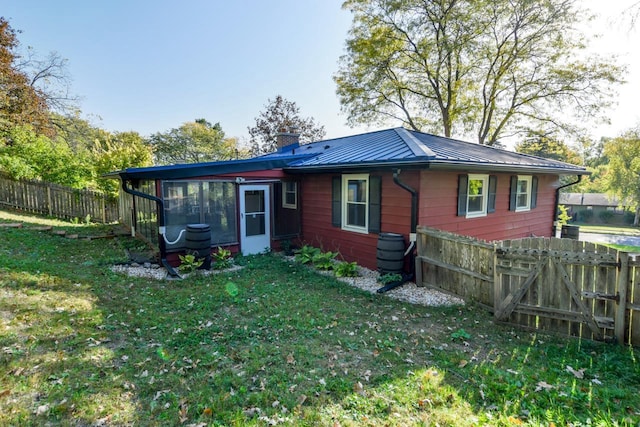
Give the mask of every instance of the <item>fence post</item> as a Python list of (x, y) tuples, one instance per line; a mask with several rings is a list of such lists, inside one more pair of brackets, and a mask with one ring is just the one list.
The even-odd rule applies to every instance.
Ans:
[(106, 210), (105, 203), (106, 205), (105, 199), (105, 195), (102, 195), (100, 199), (100, 207), (102, 214), (102, 223), (105, 224), (106, 224)]
[(47, 189), (47, 198), (48, 210), (48, 214), (49, 216), (53, 216), (52, 198), (51, 195), (51, 187), (48, 183), (46, 187)]
[(629, 270), (629, 254), (625, 252), (619, 252), (619, 270), (617, 288), (618, 298), (615, 315), (614, 332), (618, 344), (625, 345), (626, 316)]

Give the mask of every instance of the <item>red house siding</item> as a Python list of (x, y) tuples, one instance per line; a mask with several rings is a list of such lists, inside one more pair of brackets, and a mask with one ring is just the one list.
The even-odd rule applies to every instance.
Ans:
[[(359, 233), (345, 230), (331, 225), (331, 180), (334, 175), (308, 175), (303, 178), (301, 194), (302, 210), (302, 239), (304, 243), (323, 248), (323, 250), (338, 251), (346, 261), (356, 261), (359, 265), (372, 269), (377, 269), (376, 255), (378, 239), (378, 233)], [(381, 215), (381, 232), (396, 233), (405, 235), (407, 242), (410, 229), (411, 207), (411, 198), (410, 193), (396, 185), (390, 172), (370, 172), (370, 176), (381, 176), (382, 180)], [(419, 172), (407, 172), (401, 174), (400, 179), (408, 185), (416, 189), (419, 182)]]
[(553, 220), (555, 190), (558, 180), (558, 176), (538, 175), (538, 186), (537, 207), (529, 211), (521, 212), (509, 211), (510, 181), (511, 174), (497, 174), (496, 211), (480, 218), (468, 218), (457, 215), (458, 172), (440, 172), (422, 171), (420, 182), (421, 195), (419, 203), (419, 224), (489, 241), (519, 238), (533, 236), (550, 236)]
[[(496, 211), (480, 218), (457, 217), (458, 172), (423, 171), (402, 171), (400, 180), (419, 192), (418, 213), (418, 224), (490, 241), (534, 236), (550, 236), (553, 218), (555, 190), (558, 180), (557, 176), (538, 175), (538, 185), (537, 208), (524, 212), (509, 211), (510, 179), (511, 174), (497, 174)], [(302, 178), (301, 194), (303, 243), (339, 252), (346, 261), (353, 261), (372, 270), (377, 268), (376, 258), (378, 233), (358, 233), (344, 230), (331, 224), (331, 178), (339, 174), (307, 175)], [(381, 231), (403, 234), (407, 243), (410, 230), (411, 210), (411, 197), (410, 193), (396, 185), (390, 172), (370, 173), (382, 177), (381, 218)]]

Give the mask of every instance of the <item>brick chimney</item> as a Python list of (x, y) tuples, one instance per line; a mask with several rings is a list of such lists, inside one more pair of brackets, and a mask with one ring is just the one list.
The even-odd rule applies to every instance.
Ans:
[(299, 140), (300, 134), (297, 127), (293, 126), (288, 129), (284, 128), (276, 135), (277, 145), (277, 149), (280, 151), (289, 151), (299, 147)]

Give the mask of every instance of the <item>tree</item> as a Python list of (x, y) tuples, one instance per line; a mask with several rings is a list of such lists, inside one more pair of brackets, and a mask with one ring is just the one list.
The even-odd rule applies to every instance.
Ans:
[(15, 179), (28, 179), (45, 181), (80, 189), (93, 186), (95, 179), (95, 173), (87, 166), (90, 162), (88, 158), (76, 155), (63, 140), (50, 138), (44, 135), (36, 133), (29, 125), (12, 127), (8, 132), (3, 134), (2, 143), (0, 143), (0, 170)]
[(16, 67), (17, 56), (15, 52), (19, 44), (15, 32), (4, 18), (0, 17), (0, 132), (5, 132), (15, 126), (31, 125), (38, 132), (49, 135), (53, 134), (49, 119), (46, 101), (36, 89), (31, 85), (29, 77), (21, 70)]
[(322, 139), (325, 135), (325, 131), (324, 126), (317, 124), (312, 117), (300, 117), (300, 109), (295, 102), (289, 101), (284, 98), (279, 94), (273, 100), (269, 99), (265, 108), (255, 119), (255, 126), (247, 128), (250, 136), (251, 154), (256, 155), (277, 151), (276, 138), (277, 134), (295, 127), (300, 134), (300, 142), (304, 144)]
[[(98, 178), (107, 173), (125, 169), (132, 167), (138, 167), (151, 166), (153, 163), (153, 155), (151, 147), (137, 132), (123, 132), (111, 134), (106, 133), (106, 138), (101, 140), (95, 140), (92, 152), (93, 164), (94, 169)], [(110, 179), (97, 179), (97, 187), (101, 190), (112, 195), (117, 195), (119, 190), (119, 181)]]
[(520, 143), (516, 144), (515, 151), (521, 153), (533, 155), (540, 157), (556, 160), (573, 164), (580, 165), (581, 161), (579, 154), (557, 138), (553, 134), (537, 131), (539, 132), (530, 131), (525, 139)]
[(634, 129), (630, 130), (619, 136), (605, 142), (604, 149), (604, 153), (609, 159), (609, 167), (607, 177), (609, 186), (609, 190), (619, 196), (621, 200), (626, 199), (630, 200), (635, 208), (634, 226), (638, 226), (640, 221), (640, 125)]
[(447, 0), (433, 1), (411, 0), (347, 0), (343, 7), (355, 14), (347, 43), (347, 53), (340, 59), (340, 68), (334, 78), (341, 103), (350, 124), (375, 122), (392, 118), (415, 130), (425, 130), (446, 135), (474, 133), (480, 144), (495, 145), (502, 138), (533, 129), (575, 131), (575, 126), (567, 116), (567, 111), (573, 110), (577, 119), (588, 117), (591, 123), (609, 105), (613, 89), (624, 72), (613, 60), (585, 56), (586, 39), (575, 29), (581, 15), (574, 5), (576, 0)]
[(184, 123), (180, 128), (174, 128), (167, 132), (154, 134), (149, 138), (149, 142), (153, 148), (155, 160), (155, 164), (193, 163), (222, 160), (227, 160), (235, 157), (237, 141), (235, 138), (226, 138), (224, 133), (219, 123), (212, 124), (203, 119), (199, 119), (193, 122)]

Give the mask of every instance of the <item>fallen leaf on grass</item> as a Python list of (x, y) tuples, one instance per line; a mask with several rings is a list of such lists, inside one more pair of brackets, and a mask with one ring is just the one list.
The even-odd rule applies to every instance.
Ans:
[(289, 354), (288, 356), (287, 354), (287, 359), (286, 359), (288, 364), (295, 364), (296, 362), (294, 357), (293, 354)]
[(5, 397), (10, 395), (11, 391), (8, 389), (1, 391), (0, 394), (0, 398)]
[(544, 389), (544, 390), (548, 391), (556, 387), (543, 381), (540, 381), (537, 385), (535, 392), (537, 392)]
[(203, 410), (203, 415), (210, 417), (212, 416), (213, 412), (211, 408), (208, 407)]
[(572, 374), (577, 378), (579, 379), (583, 379), (584, 378), (584, 374), (585, 368), (582, 368), (576, 371), (575, 369), (568, 365), (566, 367), (566, 371)]
[(463, 360), (460, 361), (458, 366), (459, 368), (463, 368), (469, 363), (468, 361), (463, 359)]

